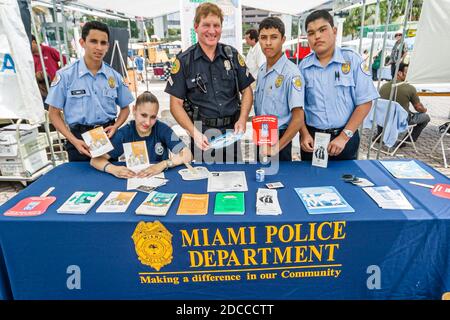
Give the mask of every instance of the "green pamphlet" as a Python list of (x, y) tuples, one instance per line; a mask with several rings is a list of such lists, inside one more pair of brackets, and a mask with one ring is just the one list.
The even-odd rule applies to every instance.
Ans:
[(215, 215), (243, 215), (245, 212), (244, 192), (240, 192), (238, 193), (216, 193), (214, 212)]

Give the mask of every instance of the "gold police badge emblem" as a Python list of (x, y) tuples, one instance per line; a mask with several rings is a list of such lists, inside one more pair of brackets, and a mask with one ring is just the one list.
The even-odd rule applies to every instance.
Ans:
[(302, 82), (300, 76), (295, 76), (297, 77), (294, 77), (292, 81), (295, 89), (298, 89), (296, 90), (300, 91), (302, 86)]
[(350, 72), (351, 68), (350, 64), (351, 63), (347, 62), (343, 64), (342, 65), (341, 69), (344, 74), (348, 74)]
[(158, 272), (162, 267), (171, 263), (173, 258), (172, 235), (159, 221), (149, 222), (148, 223), (141, 221), (138, 224), (132, 236), (135, 246), (135, 250), (141, 263), (149, 266), (153, 268)]
[(284, 76), (282, 75), (280, 75), (276, 78), (275, 83), (275, 87), (278, 88), (282, 85), (284, 78)]
[(113, 76), (110, 76), (108, 79), (108, 84), (110, 88), (114, 88), (116, 84), (115, 80)]
[(241, 54), (238, 54), (238, 61), (241, 67), (245, 67), (245, 60)]
[(180, 61), (176, 58), (173, 63), (172, 65), (171, 72), (173, 74), (177, 74), (179, 72), (180, 68)]

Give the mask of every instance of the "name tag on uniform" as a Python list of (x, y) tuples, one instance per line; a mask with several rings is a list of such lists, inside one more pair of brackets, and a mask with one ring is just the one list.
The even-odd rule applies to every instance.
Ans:
[(77, 95), (81, 95), (86, 94), (86, 90), (75, 90), (71, 91), (71, 93), (73, 96)]

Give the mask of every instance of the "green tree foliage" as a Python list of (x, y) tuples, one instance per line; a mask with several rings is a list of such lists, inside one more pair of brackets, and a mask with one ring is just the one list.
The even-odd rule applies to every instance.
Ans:
[[(380, 19), (379, 24), (384, 25), (388, 17), (388, 5), (387, 1), (391, 1), (391, 8), (392, 12), (391, 23), (402, 22), (408, 0), (388, 0), (380, 2)], [(361, 25), (361, 17), (362, 7), (358, 7), (351, 10), (349, 15), (344, 22), (343, 32), (344, 36), (351, 35), (354, 37), (359, 37), (359, 29)], [(374, 25), (376, 20), (375, 16), (376, 4), (372, 4), (367, 6), (366, 7), (364, 25)], [(414, 0), (411, 14), (408, 21), (418, 21), (423, 3), (423, 0)]]

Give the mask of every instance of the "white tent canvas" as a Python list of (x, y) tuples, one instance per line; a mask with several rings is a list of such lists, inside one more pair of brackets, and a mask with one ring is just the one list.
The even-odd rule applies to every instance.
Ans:
[(450, 83), (450, 62), (449, 58), (450, 46), (450, 39), (448, 35), (450, 28), (450, 21), (447, 16), (450, 11), (450, 0), (442, 0), (438, 1), (432, 0), (425, 0), (423, 6), (418, 26), (414, 48), (412, 52), (406, 81), (415, 84), (439, 84)]
[(35, 78), (34, 65), (29, 42), (21, 19), (18, 5), (16, 0), (2, 0), (0, 3), (0, 118), (5, 119), (23, 119), (28, 120), (32, 123), (43, 122), (45, 112), (39, 89)]
[[(181, 11), (180, 10), (180, 0), (167, 0), (163, 1), (147, 0), (130, 0), (126, 1), (120, 0), (79, 0), (78, 3), (82, 3), (91, 7), (101, 9), (107, 9), (124, 13), (131, 16), (135, 16), (151, 18)], [(273, 1), (251, 0), (242, 0), (242, 5), (249, 7), (281, 13), (294, 15), (308, 10), (328, 1), (320, 0), (291, 0)]]

